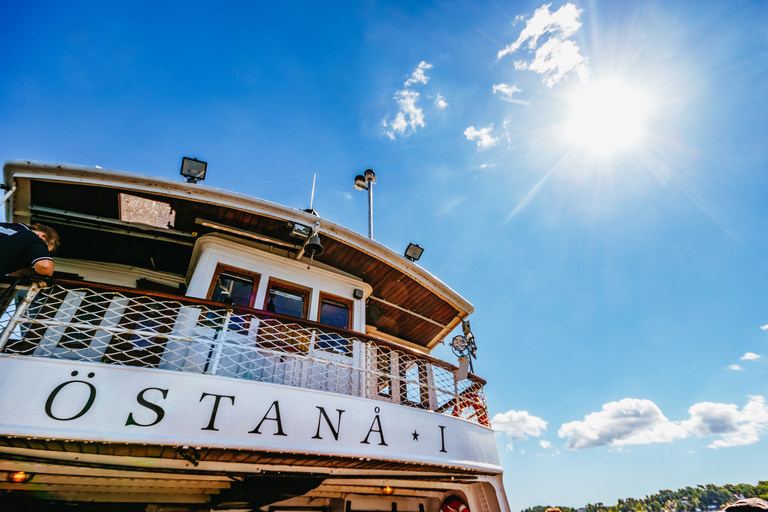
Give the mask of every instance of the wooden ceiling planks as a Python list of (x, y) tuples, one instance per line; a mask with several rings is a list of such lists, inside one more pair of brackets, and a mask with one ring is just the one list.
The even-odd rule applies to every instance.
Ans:
[[(372, 286), (374, 296), (430, 319), (442, 325), (448, 325), (459, 313), (456, 309), (436, 294), (407, 275), (387, 263), (327, 235), (320, 233), (324, 251), (316, 260), (358, 277)], [(289, 229), (286, 220), (273, 218), (240, 209), (153, 194), (125, 190), (124, 192), (169, 203), (176, 213), (176, 230), (204, 232), (200, 225), (195, 224), (195, 218), (202, 218), (294, 243), (300, 242), (287, 236)], [(78, 212), (110, 218), (117, 218), (119, 189), (50, 182), (35, 182), (32, 191), (33, 204), (62, 209), (71, 209), (72, 197), (77, 197)], [(441, 332), (440, 328), (429, 322), (391, 307), (386, 307), (386, 318), (371, 319), (374, 326), (381, 331), (426, 346)]]

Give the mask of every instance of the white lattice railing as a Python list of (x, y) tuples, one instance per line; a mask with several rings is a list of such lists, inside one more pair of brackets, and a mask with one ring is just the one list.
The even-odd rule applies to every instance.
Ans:
[(21, 286), (6, 293), (8, 285), (0, 285), (0, 322), (0, 351), (5, 354), (64, 359), (207, 374), (293, 386), (391, 402), (457, 416), (489, 426), (482, 380), (471, 375), (456, 383), (454, 377), (457, 368), (438, 360), (355, 332), (335, 329), (313, 322), (276, 315), (256, 310), (235, 308), (212, 302), (96, 285), (86, 286), (68, 284)]

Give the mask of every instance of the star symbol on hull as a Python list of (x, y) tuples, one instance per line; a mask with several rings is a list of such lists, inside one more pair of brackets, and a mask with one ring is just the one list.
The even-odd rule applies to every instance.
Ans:
[(413, 439), (414, 441), (418, 441), (419, 434), (418, 432), (414, 430), (413, 434), (412, 432)]

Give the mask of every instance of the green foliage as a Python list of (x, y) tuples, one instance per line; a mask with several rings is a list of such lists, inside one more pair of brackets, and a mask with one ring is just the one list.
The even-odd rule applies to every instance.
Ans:
[[(674, 491), (670, 490), (661, 490), (656, 494), (640, 499), (633, 498), (619, 499), (617, 505), (607, 506), (600, 502), (579, 508), (557, 506), (563, 512), (695, 512), (708, 512), (721, 509), (727, 505), (736, 501), (742, 496), (746, 498), (757, 497), (768, 500), (768, 480), (759, 481), (757, 485), (743, 484), (717, 486), (713, 484), (699, 485)], [(522, 510), (522, 512), (546, 512), (547, 506), (538, 506)]]

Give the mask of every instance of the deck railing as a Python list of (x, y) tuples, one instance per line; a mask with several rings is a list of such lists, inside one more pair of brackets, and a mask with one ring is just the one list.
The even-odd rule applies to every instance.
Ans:
[(456, 367), (432, 357), (359, 333), (252, 309), (236, 308), (213, 302), (101, 285), (60, 282), (52, 285), (14, 286), (0, 283), (0, 353), (35, 357), (54, 358), (222, 376), (298, 387), (391, 402), (460, 417), (490, 427), (483, 389), (484, 381), (472, 374), (456, 382)]

